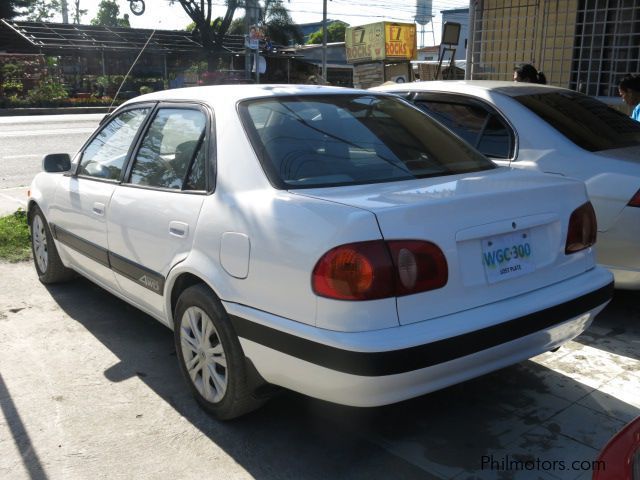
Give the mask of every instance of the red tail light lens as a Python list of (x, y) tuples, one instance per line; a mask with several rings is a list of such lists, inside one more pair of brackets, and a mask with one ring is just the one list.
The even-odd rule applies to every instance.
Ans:
[(347, 244), (334, 248), (321, 257), (314, 268), (312, 276), (312, 283), (315, 294), (326, 297), (343, 300), (366, 300), (382, 298), (392, 296), (395, 289), (393, 267), (386, 245), (381, 241), (372, 241)]
[(594, 465), (592, 479), (595, 480), (640, 480), (640, 416), (627, 425), (613, 437), (609, 441), (600, 453)]
[(439, 288), (445, 285), (448, 279), (448, 267), (443, 252), (433, 243), (418, 241), (393, 241), (385, 242), (381, 240), (342, 245), (329, 251), (320, 258), (312, 273), (312, 286), (315, 293), (321, 296), (341, 300), (369, 300), (406, 295)]
[(596, 242), (597, 226), (595, 212), (591, 203), (587, 202), (578, 208), (571, 214), (569, 222), (568, 231), (565, 249), (565, 254), (572, 254), (590, 247)]
[(628, 204), (628, 206), (636, 207), (640, 207), (640, 191), (639, 189), (631, 199)]

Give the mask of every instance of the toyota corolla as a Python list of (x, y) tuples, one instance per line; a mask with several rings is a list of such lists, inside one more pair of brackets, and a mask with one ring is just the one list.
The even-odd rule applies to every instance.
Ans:
[(179, 364), (198, 403), (221, 419), (234, 418), (264, 403), (273, 384), (335, 403), (359, 406), (376, 406), (404, 400), (510, 365), (555, 348), (583, 332), (612, 296), (612, 274), (595, 264), (596, 219), (583, 183), (565, 178), (500, 168), (413, 106), (393, 95), (318, 86), (260, 86), (238, 85), (164, 91), (134, 98), (109, 115), (72, 160), (67, 154), (50, 154), (32, 184), (28, 210), (35, 267), (42, 283), (60, 282), (78, 273), (173, 329)]

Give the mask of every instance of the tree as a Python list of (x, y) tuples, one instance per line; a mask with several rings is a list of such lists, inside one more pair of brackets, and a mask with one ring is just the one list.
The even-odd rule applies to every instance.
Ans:
[(118, 18), (120, 11), (119, 7), (115, 0), (101, 0), (96, 17), (91, 20), (91, 24), (110, 27), (130, 27), (129, 18), (128, 14), (124, 14), (123, 18)]
[[(345, 42), (345, 32), (348, 24), (340, 21), (333, 21), (327, 28), (327, 42)], [(320, 29), (310, 35), (307, 44), (321, 44), (323, 40), (323, 32), (321, 27)]]
[(238, 0), (226, 0), (227, 6), (227, 10), (224, 16), (212, 20), (213, 6), (214, 8), (213, 0), (171, 0), (171, 3), (179, 3), (195, 24), (194, 32), (199, 38), (205, 52), (209, 71), (215, 71), (223, 51), (223, 40), (232, 22), (235, 11), (239, 7)]
[(73, 22), (73, 23), (78, 24), (80, 24), (81, 17), (87, 14), (88, 11), (85, 9), (81, 9), (80, 6), (80, 0), (74, 0)]
[[(264, 0), (263, 6), (261, 7), (258, 22), (262, 27), (265, 37), (269, 37), (272, 42), (283, 45), (287, 45), (291, 43), (302, 43), (303, 39), (302, 33), (296, 24), (295, 24), (282, 0)], [(228, 33), (237, 34), (246, 34), (246, 29), (244, 16), (233, 20)]]
[(302, 43), (303, 39), (302, 33), (291, 17), (282, 0), (264, 0), (264, 5), (261, 11), (261, 22), (265, 31), (265, 35), (269, 37), (273, 42), (284, 45), (291, 43)]
[(23, 15), (25, 13), (25, 9), (34, 1), (32, 0), (2, 0), (0, 3), (0, 18), (9, 19), (19, 16)]
[(27, 19), (31, 21), (48, 21), (61, 11), (61, 5), (59, 0), (30, 0), (23, 15), (26, 15)]

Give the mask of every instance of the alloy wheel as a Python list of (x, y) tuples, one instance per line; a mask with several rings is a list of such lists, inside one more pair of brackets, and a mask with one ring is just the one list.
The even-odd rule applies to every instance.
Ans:
[(32, 225), (32, 239), (34, 256), (39, 269), (43, 273), (47, 271), (48, 263), (48, 249), (45, 225), (40, 215), (36, 215), (33, 220)]
[(185, 310), (180, 322), (180, 340), (182, 353), (188, 375), (199, 393), (208, 401), (214, 403), (219, 402), (224, 396), (228, 384), (227, 365), (226, 356), (218, 333), (213, 322), (204, 310), (194, 305)]

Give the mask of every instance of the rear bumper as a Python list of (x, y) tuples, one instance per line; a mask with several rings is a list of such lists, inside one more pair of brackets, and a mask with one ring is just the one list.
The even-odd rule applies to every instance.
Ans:
[(579, 276), (530, 293), (437, 319), (381, 330), (348, 333), (323, 330), (257, 311), (241, 305), (225, 303), (245, 353), (265, 380), (310, 396), (346, 405), (361, 406), (374, 406), (392, 403), (437, 390), (521, 361), (554, 348), (582, 333), (612, 297), (613, 287), (611, 273), (598, 267)]

